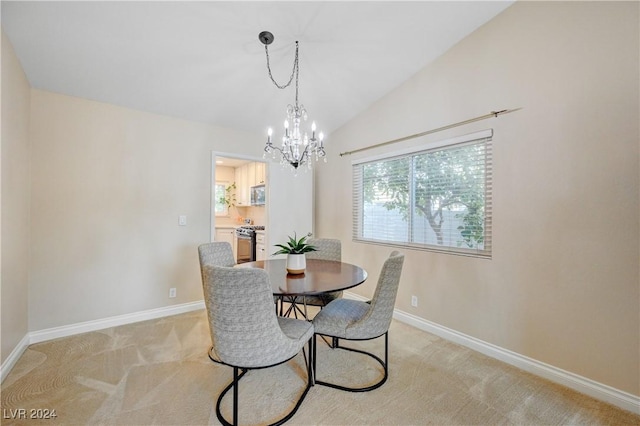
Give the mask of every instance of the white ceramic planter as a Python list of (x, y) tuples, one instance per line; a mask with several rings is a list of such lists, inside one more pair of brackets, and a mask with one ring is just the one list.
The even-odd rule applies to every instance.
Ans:
[(287, 261), (286, 268), (289, 274), (304, 274), (306, 267), (306, 257), (304, 253), (302, 254), (287, 254)]

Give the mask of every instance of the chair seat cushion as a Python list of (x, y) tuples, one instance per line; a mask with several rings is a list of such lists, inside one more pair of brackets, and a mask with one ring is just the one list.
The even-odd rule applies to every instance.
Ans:
[(315, 333), (330, 336), (347, 339), (354, 338), (358, 338), (358, 336), (352, 334), (349, 329), (350, 326), (362, 320), (372, 306), (365, 302), (348, 299), (336, 299), (328, 304), (314, 317), (313, 322)]
[(291, 339), (305, 342), (309, 340), (314, 333), (314, 329), (312, 323), (304, 320), (295, 319), (283, 317), (277, 317), (280, 327), (285, 335)]
[(295, 298), (295, 303), (301, 304), (305, 303), (309, 306), (317, 306), (324, 307), (329, 303), (334, 300), (342, 297), (343, 293), (341, 290), (336, 292), (332, 292), (319, 295), (299, 296)]

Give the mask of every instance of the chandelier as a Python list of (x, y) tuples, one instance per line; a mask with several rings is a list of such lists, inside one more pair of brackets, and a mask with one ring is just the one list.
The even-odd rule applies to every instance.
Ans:
[(316, 162), (321, 157), (326, 163), (326, 154), (324, 150), (323, 134), (321, 131), (316, 138), (316, 126), (314, 121), (311, 125), (311, 134), (300, 128), (308, 118), (306, 108), (298, 102), (299, 80), (298, 40), (296, 43), (295, 54), (292, 72), (288, 82), (283, 85), (278, 84), (273, 77), (270, 65), (268, 47), (274, 40), (273, 34), (267, 31), (259, 33), (259, 39), (265, 46), (268, 73), (271, 80), (277, 88), (284, 89), (290, 86), (295, 76), (295, 103), (287, 106), (287, 117), (284, 123), (284, 133), (281, 146), (273, 145), (272, 140), (273, 130), (269, 128), (267, 134), (267, 141), (264, 150), (264, 158), (270, 153), (275, 160), (277, 150), (280, 154), (280, 164), (289, 165), (295, 170), (304, 165), (310, 170), (312, 166), (311, 158), (315, 157)]

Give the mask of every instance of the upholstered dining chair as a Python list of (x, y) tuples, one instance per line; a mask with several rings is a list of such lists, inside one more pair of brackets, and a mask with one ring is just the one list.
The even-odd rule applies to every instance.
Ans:
[[(317, 259), (341, 262), (341, 242), (339, 239), (317, 238), (310, 238), (306, 241), (311, 245), (315, 246), (318, 250), (306, 253), (306, 259)], [(331, 301), (338, 298), (342, 297), (343, 292), (341, 291), (323, 294), (322, 296), (310, 296), (306, 297), (306, 304), (323, 307)]]
[[(204, 264), (204, 295), (213, 346), (209, 356), (220, 363), (233, 367), (233, 380), (219, 395), (216, 405), (216, 414), (220, 422), (225, 425), (238, 424), (238, 389), (240, 379), (250, 370), (272, 367), (288, 361), (294, 357), (309, 343), (309, 356), (306, 362), (307, 376), (307, 384), (292, 410), (274, 424), (282, 424), (293, 416), (304, 399), (312, 383), (312, 362), (313, 326), (309, 321), (278, 317), (273, 309), (272, 289), (267, 272), (261, 269), (220, 267)], [(220, 409), (221, 401), (231, 388), (233, 388), (233, 421), (229, 422), (222, 414)]]
[[(208, 264), (216, 266), (232, 266), (236, 264), (231, 244), (227, 242), (212, 242), (203, 244), (198, 247), (201, 272), (202, 274), (202, 268), (204, 264)], [(275, 309), (277, 313), (279, 298), (274, 296), (273, 300), (275, 304)], [(203, 284), (204, 282), (204, 276), (203, 278)]]
[[(315, 259), (341, 262), (341, 242), (339, 239), (319, 238), (308, 238), (307, 243), (317, 248), (317, 250), (305, 253), (306, 259)], [(333, 300), (342, 297), (343, 291), (338, 291), (317, 295), (311, 295), (303, 297), (298, 297), (288, 301), (292, 302), (292, 308), (287, 311), (287, 313), (291, 312), (296, 305), (304, 304), (308, 306), (316, 306), (323, 307)], [(306, 312), (306, 307), (304, 311)]]
[[(231, 244), (228, 242), (212, 242), (199, 245), (198, 248), (199, 260), (203, 286), (205, 285), (204, 272), (204, 265), (219, 266), (232, 266), (236, 264), (233, 254), (233, 250)], [(210, 354), (214, 347), (209, 348), (209, 354)], [(215, 361), (210, 355), (211, 359)]]
[(229, 242), (225, 242), (217, 241), (218, 242), (213, 242), (202, 244), (198, 247), (199, 258), (200, 262), (201, 272), (204, 264), (207, 264), (217, 266), (232, 266), (236, 263), (234, 258), (232, 246)]
[[(384, 371), (381, 379), (372, 385), (358, 388), (345, 386), (318, 380), (316, 365), (316, 345), (314, 345), (314, 352), (313, 356), (315, 383), (346, 391), (359, 392), (369, 391), (379, 387), (386, 382), (388, 375), (388, 332), (391, 322), (400, 279), (404, 260), (404, 255), (394, 250), (383, 264), (373, 297), (370, 302), (347, 299), (337, 299), (331, 302), (316, 315), (313, 320), (316, 335), (331, 337), (334, 341), (334, 350), (341, 349), (364, 354), (374, 359), (382, 366)], [(384, 352), (384, 360), (371, 353), (353, 348), (344, 347), (339, 344), (340, 339), (349, 340), (370, 340), (384, 336), (385, 343)]]
[(317, 248), (317, 251), (307, 252), (306, 255), (307, 259), (316, 259), (337, 261), (341, 261), (341, 242), (339, 239), (319, 238), (311, 238), (313, 237), (307, 239), (307, 243)]

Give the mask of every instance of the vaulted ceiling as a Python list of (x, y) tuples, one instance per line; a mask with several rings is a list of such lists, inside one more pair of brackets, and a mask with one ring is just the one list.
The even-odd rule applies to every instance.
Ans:
[(294, 87), (278, 90), (268, 78), (264, 46), (257, 39), (262, 30), (272, 31), (276, 39), (269, 47), (274, 78), (280, 83), (286, 82), (291, 74), (296, 40), (300, 43), (300, 101), (325, 133), (335, 130), (513, 3), (509, 1), (311, 2), (178, 2), (16, 1), (1, 1), (2, 28), (9, 38), (33, 88), (110, 103), (140, 110), (254, 132), (264, 132), (268, 126), (280, 127), (284, 118), (286, 105), (294, 101)]

